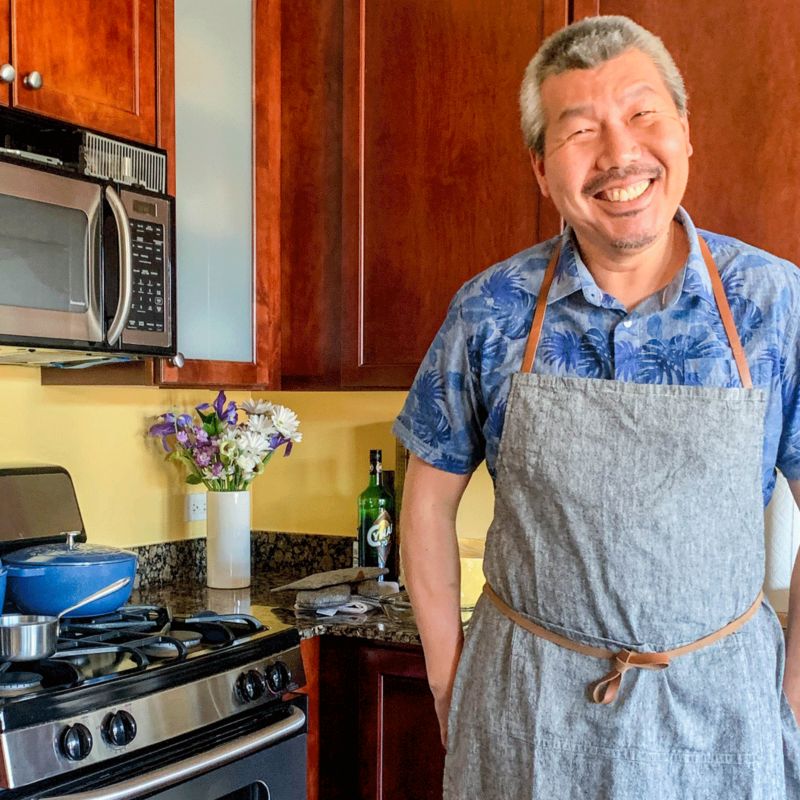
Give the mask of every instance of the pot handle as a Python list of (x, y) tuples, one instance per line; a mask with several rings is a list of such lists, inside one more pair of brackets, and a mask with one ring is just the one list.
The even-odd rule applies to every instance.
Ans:
[(57, 620), (61, 620), (64, 615), (83, 606), (112, 594), (130, 583), (130, 577), (124, 577), (82, 599), (78, 602), (62, 610), (57, 616)]
[(8, 575), (16, 577), (31, 577), (44, 575), (46, 572), (46, 568), (42, 567), (26, 567), (11, 565), (6, 565)]

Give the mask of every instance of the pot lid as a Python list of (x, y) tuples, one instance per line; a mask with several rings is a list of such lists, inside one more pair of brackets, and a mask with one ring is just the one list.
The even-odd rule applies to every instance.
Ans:
[(103, 545), (84, 543), (75, 543), (72, 547), (64, 544), (48, 544), (32, 546), (8, 553), (4, 557), (5, 563), (20, 566), (69, 566), (92, 565), (122, 562), (137, 558), (136, 554), (130, 551)]

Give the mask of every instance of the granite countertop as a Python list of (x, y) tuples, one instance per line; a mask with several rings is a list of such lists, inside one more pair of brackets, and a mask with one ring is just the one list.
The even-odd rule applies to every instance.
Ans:
[(134, 590), (130, 602), (168, 606), (174, 614), (191, 615), (203, 610), (210, 610), (219, 613), (244, 613), (252, 615), (268, 626), (276, 621), (297, 626), (302, 639), (323, 635), (347, 636), (393, 643), (420, 645), (420, 637), (414, 623), (399, 623), (391, 620), (379, 609), (363, 615), (336, 615), (332, 617), (296, 614), (293, 608), (295, 592), (273, 592), (270, 587), (283, 585), (297, 578), (296, 574), (273, 574), (255, 576), (250, 588), (230, 590), (208, 588), (201, 580), (193, 579), (145, 585)]

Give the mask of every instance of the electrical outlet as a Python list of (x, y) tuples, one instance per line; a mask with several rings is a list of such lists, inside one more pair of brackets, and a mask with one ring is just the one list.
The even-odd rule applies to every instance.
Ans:
[(205, 520), (207, 515), (206, 508), (206, 492), (190, 492), (185, 495), (185, 522)]

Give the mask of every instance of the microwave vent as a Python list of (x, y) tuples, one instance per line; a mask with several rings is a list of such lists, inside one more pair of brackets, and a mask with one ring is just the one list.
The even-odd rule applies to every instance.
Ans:
[(94, 133), (84, 132), (83, 156), (86, 174), (97, 177), (144, 188), (163, 194), (166, 189), (166, 155), (116, 141)]

